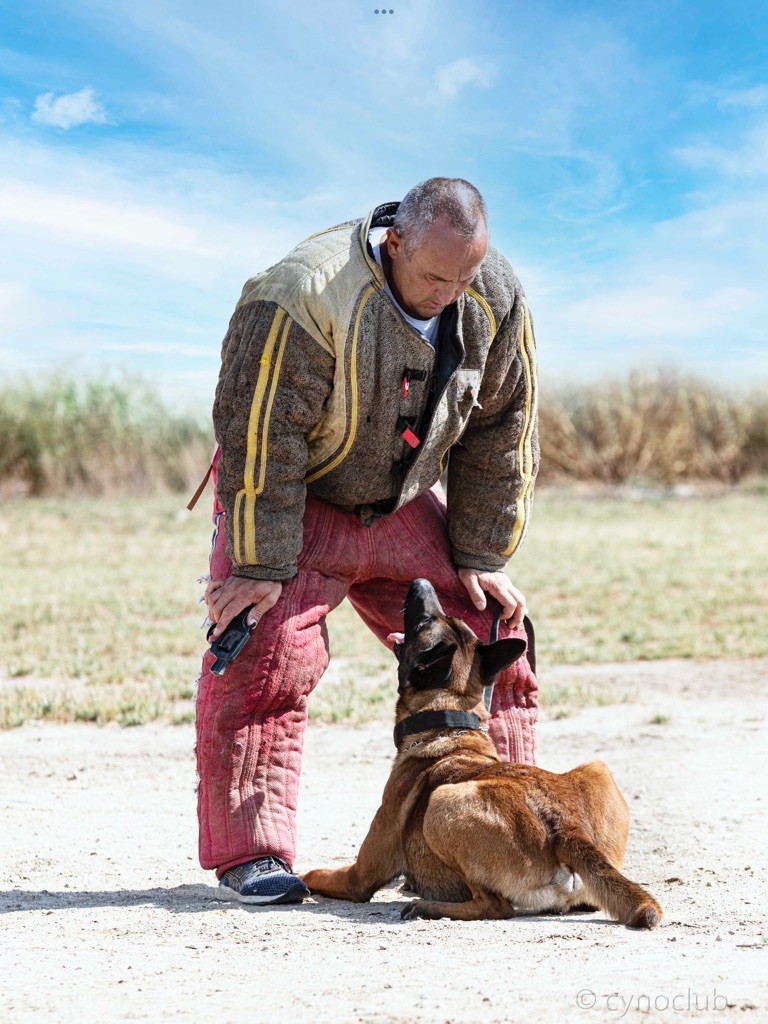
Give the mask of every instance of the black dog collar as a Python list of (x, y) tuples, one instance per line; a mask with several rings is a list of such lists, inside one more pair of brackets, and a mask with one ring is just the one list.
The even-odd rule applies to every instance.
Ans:
[(454, 728), (459, 729), (481, 730), (480, 718), (475, 713), (448, 710), (446, 711), (427, 711), (415, 714), (398, 722), (394, 728), (394, 743), (397, 748), (406, 736), (412, 734), (434, 729)]

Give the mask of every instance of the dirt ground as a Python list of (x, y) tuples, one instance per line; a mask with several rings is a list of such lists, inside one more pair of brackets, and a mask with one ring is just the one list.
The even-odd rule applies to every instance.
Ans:
[[(549, 682), (599, 681), (633, 695), (633, 702), (587, 709), (540, 725), (540, 764), (561, 771), (598, 755), (608, 762), (634, 814), (625, 872), (651, 890), (665, 909), (665, 922), (656, 932), (636, 934), (599, 915), (520, 918), (504, 922), (400, 922), (403, 897), (393, 885), (362, 906), (319, 899), (294, 908), (250, 909), (211, 901), (212, 878), (197, 866), (192, 728), (185, 726), (114, 727), (31, 725), (0, 735), (2, 914), (0, 1019), (3, 1023), (136, 1021), (277, 1022), (426, 1022), (593, 1022), (638, 1018), (768, 1021), (768, 949), (765, 804), (768, 797), (766, 723), (768, 660), (734, 663), (657, 662), (549, 671)], [(377, 805), (393, 753), (389, 726), (376, 723), (358, 730), (313, 725), (308, 732), (301, 804), (299, 869), (342, 862), (353, 856)]]

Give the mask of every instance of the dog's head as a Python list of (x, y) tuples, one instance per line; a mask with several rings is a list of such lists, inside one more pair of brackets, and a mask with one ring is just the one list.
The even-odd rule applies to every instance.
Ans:
[[(516, 661), (526, 650), (526, 642), (518, 638), (508, 638), (486, 644), (482, 643), (470, 628), (458, 618), (447, 617), (432, 586), (427, 580), (417, 579), (412, 583), (406, 599), (404, 613), (404, 635), (394, 643), (394, 652), (399, 660), (398, 679), (398, 717), (415, 713), (427, 707), (460, 707), (468, 711), (482, 701), (483, 688), (491, 683), (499, 672)], [(447, 699), (440, 700), (441, 690)]]

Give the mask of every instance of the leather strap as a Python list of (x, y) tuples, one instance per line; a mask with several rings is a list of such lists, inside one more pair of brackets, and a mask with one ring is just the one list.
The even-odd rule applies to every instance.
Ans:
[(416, 714), (402, 720), (395, 725), (394, 732), (394, 743), (397, 748), (407, 735), (435, 729), (449, 728), (479, 730), (481, 726), (479, 717), (473, 713), (447, 710), (448, 711), (427, 711)]
[[(499, 626), (503, 609), (501, 609), (495, 614), (491, 629), (489, 642), (494, 643), (498, 640)], [(483, 696), (486, 709), (490, 712), (495, 683), (495, 679), (490, 685), (484, 687)]]
[(523, 621), (523, 625), (526, 633), (528, 646), (527, 645), (526, 656), (531, 669), (535, 676), (536, 670), (536, 655), (535, 634), (533, 625), (529, 617), (526, 615)]
[(201, 496), (211, 476), (213, 469), (213, 463), (212, 461), (195, 493), (190, 500), (187, 506), (187, 510), (193, 510), (197, 502)]

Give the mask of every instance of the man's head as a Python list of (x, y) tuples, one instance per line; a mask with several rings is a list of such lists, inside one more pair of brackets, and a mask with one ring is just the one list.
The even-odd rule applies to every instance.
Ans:
[(487, 251), (488, 235), (485, 205), (481, 195), (475, 187), (463, 179), (433, 178), (419, 184), (409, 191), (400, 204), (392, 227), (387, 231), (385, 253), (389, 258), (385, 265), (395, 297), (408, 314), (424, 320), (434, 317), (459, 297), (474, 280)]

